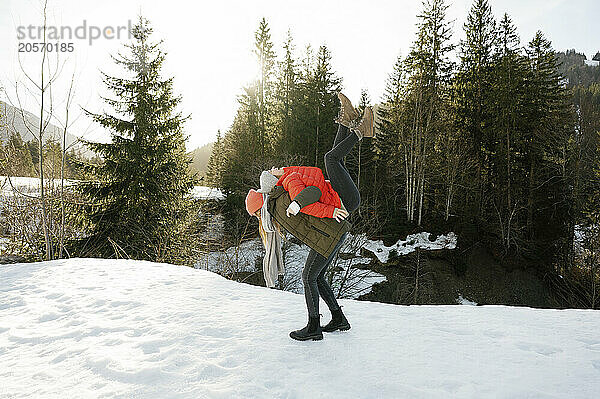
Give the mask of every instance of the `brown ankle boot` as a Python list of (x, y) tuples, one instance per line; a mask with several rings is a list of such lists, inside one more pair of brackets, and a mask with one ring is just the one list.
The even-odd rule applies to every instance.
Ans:
[(361, 140), (364, 137), (374, 137), (374, 116), (371, 107), (366, 107), (363, 114), (362, 118), (358, 124), (354, 127), (352, 129), (357, 135)]
[(340, 111), (336, 120), (336, 122), (344, 126), (349, 127), (351, 126), (353, 122), (357, 119), (359, 115), (355, 108), (352, 105), (350, 101), (345, 95), (338, 91), (338, 97), (340, 100), (341, 105), (340, 107)]

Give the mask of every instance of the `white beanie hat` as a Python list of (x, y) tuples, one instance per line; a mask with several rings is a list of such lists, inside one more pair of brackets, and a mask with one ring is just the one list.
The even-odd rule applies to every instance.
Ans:
[(275, 186), (279, 179), (268, 171), (267, 172), (266, 170), (261, 173), (260, 178), (260, 189), (256, 191), (260, 193), (268, 194), (273, 188)]

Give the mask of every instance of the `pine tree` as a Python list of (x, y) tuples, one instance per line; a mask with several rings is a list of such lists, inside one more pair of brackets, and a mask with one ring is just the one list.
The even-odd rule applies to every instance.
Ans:
[(207, 167), (206, 180), (208, 185), (212, 187), (220, 187), (221, 183), (221, 175), (223, 171), (223, 165), (224, 161), (223, 154), (223, 142), (220, 130), (217, 130), (217, 137), (212, 149), (212, 150)]
[(6, 175), (15, 176), (35, 176), (35, 167), (32, 160), (31, 155), (26, 145), (19, 134), (14, 132), (10, 132), (8, 139), (3, 147), (0, 141), (0, 148), (2, 150), (2, 164), (0, 164), (2, 173)]
[(337, 92), (341, 90), (341, 79), (336, 76), (331, 63), (331, 54), (328, 48), (324, 45), (319, 47), (312, 76), (313, 80), (308, 84), (313, 90), (312, 95), (312, 100), (315, 123), (313, 131), (314, 137), (312, 141), (314, 144), (314, 165), (323, 169), (324, 165), (323, 156), (331, 147), (335, 137), (337, 127), (334, 120), (339, 110)]
[(400, 215), (397, 211), (398, 207), (396, 203), (397, 196), (395, 192), (400, 187), (404, 188), (401, 174), (403, 169), (401, 165), (399, 146), (400, 133), (404, 126), (403, 108), (406, 89), (406, 76), (403, 59), (399, 56), (396, 61), (392, 71), (388, 76), (381, 106), (376, 111), (378, 115), (377, 132), (372, 141), (374, 153), (375, 168), (374, 187), (378, 188), (376, 192), (376, 213), (384, 220), (388, 220), (392, 225), (396, 225)]
[(528, 107), (527, 111), (528, 125), (525, 154), (527, 165), (527, 231), (530, 242), (528, 250), (537, 256), (542, 253), (549, 259), (564, 255), (573, 236), (569, 216), (572, 211), (572, 195), (571, 188), (573, 183), (567, 171), (568, 146), (574, 131), (574, 117), (570, 99), (562, 77), (558, 74), (558, 60), (549, 40), (545, 38), (541, 31), (538, 31), (528, 45), (526, 50), (529, 58), (530, 74), (530, 84), (528, 88)]
[(37, 170), (37, 169), (39, 165), (39, 144), (37, 140), (32, 140), (27, 142), (26, 141), (25, 145), (30, 154), (30, 156), (34, 165), (36, 176), (39, 174)]
[[(573, 143), (574, 147), (572, 165), (575, 180), (574, 189), (574, 195), (576, 202), (576, 217), (579, 224), (585, 213), (592, 214), (594, 210), (600, 210), (600, 180), (599, 176), (600, 170), (600, 84), (593, 84), (588, 87), (578, 86), (574, 88), (574, 103), (577, 111), (576, 128), (576, 134)], [(583, 224), (589, 224), (588, 220)]]
[(299, 93), (298, 85), (299, 79), (296, 61), (293, 54), (294, 48), (293, 39), (290, 31), (288, 31), (286, 40), (283, 46), (284, 53), (282, 61), (278, 63), (278, 68), (275, 99), (276, 98), (274, 121), (274, 137), (275, 141), (274, 146), (276, 155), (289, 154), (294, 151), (298, 133), (297, 122), (297, 105)]
[(519, 154), (525, 153), (523, 136), (526, 130), (522, 110), (526, 108), (525, 100), (527, 88), (527, 76), (529, 68), (526, 57), (521, 55), (519, 37), (510, 17), (505, 13), (498, 26), (497, 39), (494, 56), (494, 78), (492, 96), (493, 106), (490, 113), (495, 133), (493, 140), (495, 144), (494, 150), (490, 155), (490, 173), (494, 188), (490, 194), (497, 217), (493, 226), (501, 240), (504, 251), (508, 251), (522, 241), (523, 222), (522, 211), (525, 207), (522, 200), (526, 195), (520, 182), (525, 181), (524, 171), (526, 166)]
[(447, 129), (447, 122), (443, 112), (452, 64), (448, 56), (454, 45), (450, 44), (451, 32), (449, 23), (446, 19), (447, 5), (444, 0), (428, 0), (423, 3), (423, 10), (419, 18), (417, 37), (405, 62), (405, 67), (408, 74), (404, 103), (405, 108), (403, 126), (400, 130), (400, 148), (402, 152), (405, 182), (407, 220), (421, 225), (423, 213), (427, 178), (426, 173), (432, 158), (432, 153), (439, 134)]
[(113, 108), (114, 114), (87, 112), (94, 120), (110, 131), (112, 143), (85, 143), (103, 158), (100, 164), (86, 164), (85, 169), (91, 180), (80, 185), (79, 189), (86, 202), (84, 223), (89, 236), (86, 242), (93, 241), (86, 246), (102, 256), (124, 256), (138, 259), (159, 260), (167, 258), (174, 249), (175, 236), (186, 216), (187, 196), (194, 183), (194, 177), (189, 174), (189, 159), (186, 154), (183, 127), (186, 117), (175, 110), (182, 98), (173, 94), (173, 78), (163, 79), (159, 73), (166, 56), (157, 43), (150, 42), (151, 28), (147, 19), (140, 17), (132, 32), (134, 39), (133, 43), (124, 45), (130, 52), (124, 56), (121, 52), (112, 60), (129, 74), (125, 77), (117, 77), (102, 73), (104, 84), (114, 94), (114, 98), (105, 98), (105, 102)]
[(392, 172), (394, 168), (392, 161), (397, 152), (399, 131), (401, 123), (402, 101), (405, 95), (404, 90), (406, 86), (405, 79), (404, 62), (400, 55), (397, 59), (392, 71), (388, 77), (384, 94), (382, 106), (378, 109), (379, 123), (377, 127), (377, 134), (373, 141), (374, 147), (376, 154), (376, 159), (381, 170), (379, 174), (381, 178), (392, 176)]
[(272, 84), (273, 74), (274, 70), (275, 56), (273, 49), (273, 44), (271, 40), (270, 29), (265, 18), (260, 21), (259, 27), (255, 33), (255, 53), (260, 69), (260, 74), (257, 86), (258, 125), (260, 156), (263, 158), (271, 152), (266, 148), (271, 146), (272, 142), (267, 142), (269, 135), (273, 91)]
[(464, 28), (466, 38), (460, 42), (460, 66), (455, 82), (458, 119), (458, 127), (471, 145), (471, 154), (477, 166), (473, 177), (475, 190), (474, 197), (464, 202), (476, 204), (475, 212), (484, 219), (483, 210), (486, 197), (485, 191), (488, 187), (486, 172), (489, 165), (489, 153), (493, 151), (492, 126), (489, 113), (491, 106), (491, 91), (493, 75), (493, 51), (496, 38), (496, 25), (491, 8), (487, 0), (475, 0), (468, 15)]
[(307, 45), (304, 50), (304, 55), (301, 60), (298, 75), (298, 90), (296, 102), (297, 118), (295, 124), (296, 127), (293, 135), (294, 139), (290, 144), (294, 150), (300, 157), (302, 164), (309, 165), (313, 164), (315, 160), (314, 143), (316, 119), (316, 102), (314, 90), (314, 62), (315, 62), (313, 50), (311, 46)]
[[(373, 139), (365, 137), (357, 144), (346, 158), (346, 165), (356, 184), (361, 194), (361, 198), (363, 203), (371, 188), (370, 184), (373, 180), (374, 168), (374, 158)], [(356, 109), (361, 116), (365, 108), (372, 105), (367, 89), (362, 89), (360, 98)]]
[(307, 46), (299, 69), (295, 110), (295, 127), (293, 145), (294, 150), (304, 164), (324, 168), (323, 155), (331, 148), (338, 126), (333, 122), (339, 110), (339, 104), (336, 93), (341, 89), (341, 79), (337, 77), (331, 64), (331, 54), (326, 46), (321, 45), (315, 57), (311, 46)]
[[(377, 182), (375, 152), (373, 138), (364, 137), (353, 149), (347, 157), (346, 161), (346, 165), (356, 184), (361, 196), (361, 205), (358, 210), (359, 221), (356, 216), (353, 219), (353, 223), (357, 223), (366, 228), (372, 229), (380, 227), (380, 224), (376, 222), (374, 213), (376, 205), (376, 195), (378, 188)], [(356, 108), (361, 116), (363, 113), (364, 109), (371, 106), (371, 102), (367, 89), (362, 89), (360, 98)]]

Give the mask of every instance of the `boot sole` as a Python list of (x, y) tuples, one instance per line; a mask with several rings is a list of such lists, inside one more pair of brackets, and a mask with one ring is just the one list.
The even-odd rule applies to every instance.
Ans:
[(291, 335), (290, 334), (290, 338), (291, 338), (298, 341), (304, 341), (311, 340), (315, 341), (324, 339), (323, 338), (323, 335), (319, 335), (303, 337), (299, 337)]
[(355, 111), (353, 112), (349, 112), (349, 114), (355, 114), (353, 115), (347, 115), (350, 119), (350, 121), (340, 120), (335, 119), (335, 122), (342, 125), (346, 127), (350, 127), (351, 123), (352, 120), (357, 119), (359, 115), (355, 108), (353, 106), (351, 102), (345, 95), (340, 92), (339, 94), (338, 92), (338, 97), (340, 101), (341, 104), (346, 103), (350, 111)]
[(369, 138), (373, 138), (374, 136), (374, 115), (371, 108), (369, 107), (365, 109), (365, 113), (368, 109), (369, 110), (368, 115), (369, 113), (368, 119), (364, 118), (360, 123), (362, 124), (363, 121), (368, 120), (368, 126), (366, 130), (364, 132), (358, 128), (356, 130), (360, 131), (360, 135), (364, 138), (366, 137)]
[(374, 136), (374, 119), (372, 116), (370, 119), (369, 130), (362, 136), (364, 137), (373, 138)]
[(342, 331), (346, 331), (350, 329), (352, 327), (349, 325), (344, 325), (346, 326), (341, 326), (337, 328), (332, 330), (328, 330), (322, 329), (323, 332), (328, 332)]

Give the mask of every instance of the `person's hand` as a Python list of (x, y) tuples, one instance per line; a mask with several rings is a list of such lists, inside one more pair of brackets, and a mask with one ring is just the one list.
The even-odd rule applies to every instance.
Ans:
[(290, 215), (295, 215), (299, 212), (300, 208), (299, 204), (295, 201), (292, 201), (288, 207), (286, 211), (287, 218), (288, 217), (292, 216)]
[(276, 168), (274, 165), (270, 170), (269, 172), (273, 175), (277, 177), (279, 177), (283, 176), (284, 172), (283, 168)]
[(335, 208), (333, 214), (333, 218), (334, 218), (339, 222), (340, 222), (346, 218), (349, 214), (348, 212), (340, 208)]

